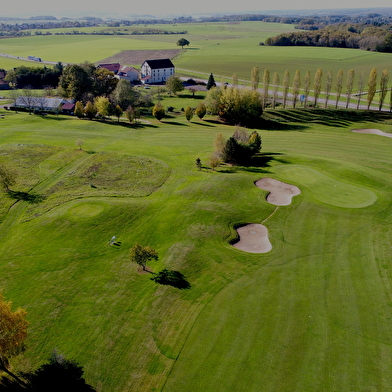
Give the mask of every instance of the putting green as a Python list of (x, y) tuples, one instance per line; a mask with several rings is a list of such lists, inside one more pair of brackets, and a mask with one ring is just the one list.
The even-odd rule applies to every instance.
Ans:
[(104, 210), (104, 206), (100, 204), (92, 203), (82, 203), (72, 207), (68, 210), (68, 214), (71, 219), (76, 220), (90, 218), (94, 217), (98, 215)]
[(301, 188), (306, 187), (313, 197), (322, 202), (334, 206), (346, 208), (362, 208), (373, 204), (377, 199), (376, 194), (370, 190), (337, 180), (309, 167), (300, 165), (288, 165), (277, 168), (277, 173), (282, 176), (301, 185)]

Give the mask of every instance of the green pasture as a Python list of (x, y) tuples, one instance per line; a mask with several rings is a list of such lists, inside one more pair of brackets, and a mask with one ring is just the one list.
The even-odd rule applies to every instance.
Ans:
[[(376, 67), (380, 75), (383, 69), (390, 67), (391, 54), (370, 52), (354, 49), (303, 47), (271, 47), (258, 45), (267, 38), (283, 32), (294, 31), (294, 25), (290, 25), (260, 22), (242, 22), (240, 23), (200, 23), (169, 25), (128, 26), (119, 28), (119, 31), (152, 28), (175, 31), (187, 30), (188, 34), (183, 36), (191, 42), (174, 61), (178, 74), (202, 77), (206, 78), (211, 72), (215, 75), (224, 76), (229, 81), (234, 73), (241, 80), (250, 80), (251, 69), (256, 66), (260, 67), (261, 77), (266, 68), (270, 71), (272, 84), (273, 73), (277, 71), (282, 82), (286, 68), (291, 74), (291, 84), (296, 70), (300, 70), (303, 78), (307, 70), (311, 71), (312, 79), (317, 68), (323, 68), (324, 78), (330, 69), (336, 78), (337, 73), (341, 68), (346, 76), (349, 69), (354, 69), (356, 73), (355, 87), (358, 83), (360, 72), (365, 72), (365, 83), (372, 67)], [(168, 49), (177, 48), (176, 43), (183, 35), (167, 34), (133, 36), (129, 35), (98, 36), (92, 35), (60, 36), (38, 36), (4, 39), (0, 43), (0, 52), (22, 57), (33, 55), (40, 57), (44, 60), (80, 63), (86, 61), (96, 62), (125, 50)], [(0, 57), (0, 68), (9, 68), (16, 65), (18, 61)], [(81, 29), (81, 31), (91, 32), (93, 28)], [(97, 27), (96, 30), (109, 29), (105, 27)], [(20, 61), (19, 65), (27, 65)]]
[[(1, 127), (0, 162), (11, 164), (18, 174), (15, 190), (45, 196), (39, 204), (0, 196), (0, 287), (7, 299), (27, 310), (30, 323), (26, 354), (12, 362), (15, 369), (28, 369), (44, 362), (53, 348), (84, 365), (87, 382), (101, 392), (150, 391), (251, 391), (389, 391), (392, 384), (391, 267), (390, 263), (391, 219), (391, 139), (375, 135), (352, 133), (351, 128), (376, 128), (391, 133), (392, 122), (385, 112), (295, 110), (267, 112), (259, 130), (263, 140), (263, 154), (252, 167), (223, 166), (214, 171), (207, 168), (217, 132), (229, 138), (235, 129), (216, 122), (214, 117), (187, 122), (184, 115), (174, 115), (159, 122), (148, 116), (138, 125), (82, 120), (70, 117), (40, 116), (2, 111)], [(160, 259), (148, 266), (155, 272), (165, 268), (181, 271), (192, 287), (186, 290), (157, 285), (128, 260), (129, 249), (137, 242), (155, 247)], [(267, 254), (250, 254), (234, 248), (228, 242), (236, 237), (235, 225), (262, 222), (267, 226), (273, 249)], [(254, 186), (254, 181), (267, 176), (298, 186), (302, 190), (289, 206), (277, 207), (266, 202), (267, 193)], [(185, 106), (187, 99), (165, 98), (164, 103), (178, 99), (176, 106)], [(200, 156), (204, 168), (199, 172), (194, 162)], [(119, 245), (107, 245), (114, 234)], [(83, 140), (81, 151), (76, 140)]]
[[(0, 45), (0, 52), (22, 57), (26, 57), (30, 55), (41, 57), (43, 61), (47, 61), (69, 63), (81, 63), (85, 61), (96, 62), (124, 50), (172, 49), (176, 47), (176, 41), (175, 37), (172, 43), (157, 43), (152, 40), (145, 42), (139, 39), (128, 36), (41, 36), (25, 37), (1, 40)], [(0, 64), (4, 58), (0, 58)], [(23, 66), (27, 63), (23, 61)]]

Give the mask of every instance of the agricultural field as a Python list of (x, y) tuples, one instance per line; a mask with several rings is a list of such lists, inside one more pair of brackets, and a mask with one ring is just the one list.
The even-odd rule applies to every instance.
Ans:
[[(368, 390), (389, 391), (392, 380), (392, 318), (390, 249), (392, 237), (391, 194), (392, 138), (377, 135), (354, 133), (352, 129), (377, 129), (391, 134), (392, 124), (389, 113), (301, 109), (266, 111), (259, 130), (264, 144), (258, 163), (248, 167), (223, 166), (214, 171), (207, 167), (217, 132), (229, 138), (235, 128), (218, 123), (214, 117), (187, 122), (183, 115), (167, 117), (161, 122), (146, 116), (137, 126), (64, 117), (40, 116), (2, 111), (1, 127), (0, 163), (14, 163), (18, 181), (13, 190), (41, 196), (36, 202), (16, 201), (2, 192), (0, 218), (0, 285), (7, 299), (27, 310), (30, 324), (26, 353), (12, 363), (16, 369), (29, 369), (44, 362), (53, 348), (83, 365), (87, 382), (100, 391), (204, 391), (339, 391)], [(129, 250), (136, 242), (154, 247), (160, 259), (148, 265), (153, 273), (165, 268), (181, 271), (191, 286), (185, 290), (157, 284), (129, 259)], [(236, 226), (250, 223), (266, 225), (272, 248), (268, 253), (249, 253), (232, 247)], [(298, 187), (301, 191), (287, 206), (275, 206), (266, 200), (268, 192), (255, 186), (255, 182), (266, 176)], [(196, 169), (195, 158), (202, 160), (202, 171)], [(109, 240), (115, 235), (118, 246), (109, 246)], [(175, 97), (177, 107), (188, 105)]]
[[(358, 78), (362, 71), (367, 75), (374, 66), (380, 74), (383, 69), (390, 67), (391, 54), (370, 52), (352, 49), (304, 47), (271, 47), (260, 45), (269, 37), (294, 30), (294, 26), (276, 23), (256, 22), (222, 23), (200, 23), (171, 25), (127, 26), (128, 34), (134, 29), (150, 28), (174, 31), (188, 30), (188, 34), (126, 35), (99, 36), (95, 35), (65, 35), (39, 36), (5, 39), (0, 40), (0, 52), (22, 57), (33, 55), (40, 57), (46, 61), (56, 62), (61, 61), (65, 63), (72, 62), (80, 63), (85, 61), (100, 62), (113, 56), (120, 56), (121, 52), (129, 50), (174, 50), (180, 48), (175, 44), (179, 38), (184, 37), (190, 42), (189, 47), (185, 47), (174, 61), (178, 75), (206, 78), (211, 72), (220, 77), (225, 77), (228, 81), (235, 73), (241, 80), (249, 80), (251, 68), (258, 66), (261, 72), (267, 69), (272, 73), (279, 72), (281, 80), (286, 69), (290, 71), (292, 78), (297, 68), (304, 75), (307, 69), (313, 75), (317, 68), (322, 68), (325, 76), (330, 69), (335, 75), (341, 68), (345, 74), (353, 68)], [(0, 58), (0, 67), (6, 68), (11, 64), (9, 59), (2, 66), (3, 58)], [(85, 32), (92, 32), (91, 28), (86, 28)], [(119, 31), (125, 33), (123, 26)], [(137, 63), (127, 65), (141, 66)], [(20, 61), (20, 64), (32, 64), (24, 62)]]
[(178, 49), (164, 49), (162, 50), (133, 50), (123, 51), (113, 56), (107, 58), (100, 61), (100, 63), (116, 63), (132, 65), (141, 65), (145, 60), (154, 59), (172, 59), (178, 55), (182, 51)]

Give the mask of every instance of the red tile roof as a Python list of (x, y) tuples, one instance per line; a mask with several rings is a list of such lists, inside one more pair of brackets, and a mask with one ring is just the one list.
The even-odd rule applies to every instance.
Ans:
[(66, 103), (62, 105), (61, 108), (63, 110), (73, 110), (75, 106), (75, 104), (73, 103)]
[(98, 64), (98, 66), (96, 67), (103, 68), (104, 68), (110, 71), (115, 73), (116, 75), (119, 70), (121, 66), (119, 63), (109, 63), (105, 64)]

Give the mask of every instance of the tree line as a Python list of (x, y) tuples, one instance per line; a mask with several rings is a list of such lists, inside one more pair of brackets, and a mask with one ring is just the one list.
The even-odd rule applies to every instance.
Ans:
[(59, 83), (60, 77), (62, 74), (64, 68), (61, 62), (58, 62), (53, 68), (43, 67), (31, 67), (21, 66), (8, 71), (6, 75), (5, 80), (9, 82), (17, 89), (21, 89), (27, 86), (36, 89), (41, 89), (50, 86), (54, 89)]
[(380, 26), (367, 25), (363, 24), (345, 24), (327, 26), (321, 29), (315, 28), (311, 30), (287, 33), (283, 33), (276, 36), (267, 38), (264, 44), (272, 46), (306, 46), (329, 47), (349, 48), (392, 53), (392, 24)]

